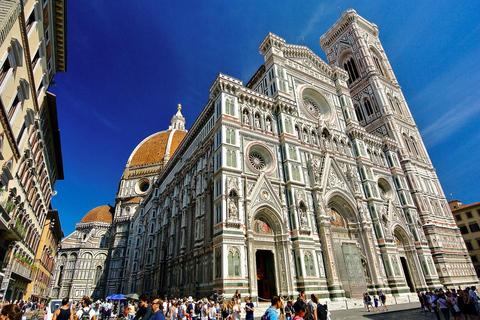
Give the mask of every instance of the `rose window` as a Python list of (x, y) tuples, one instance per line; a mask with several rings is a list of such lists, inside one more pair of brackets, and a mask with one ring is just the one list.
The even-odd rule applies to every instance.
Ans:
[(320, 109), (317, 103), (312, 99), (308, 97), (303, 97), (303, 102), (305, 106), (310, 112), (314, 117), (318, 118), (320, 113)]
[(257, 170), (260, 171), (265, 168), (265, 161), (262, 156), (259, 153), (255, 152), (251, 152), (249, 155), (249, 161), (252, 166)]

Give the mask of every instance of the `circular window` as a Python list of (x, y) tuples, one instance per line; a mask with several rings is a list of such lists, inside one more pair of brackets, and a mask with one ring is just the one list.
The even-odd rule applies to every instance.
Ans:
[(262, 156), (259, 153), (255, 152), (251, 152), (249, 155), (249, 159), (250, 163), (256, 170), (260, 171), (265, 168), (265, 161)]
[(393, 193), (392, 189), (390, 185), (385, 179), (381, 178), (378, 181), (378, 186), (381, 196), (386, 199), (392, 199), (393, 197)]
[(139, 194), (147, 192), (150, 186), (150, 181), (147, 179), (143, 179), (139, 181), (138, 181), (135, 188), (136, 193)]
[(247, 147), (247, 162), (250, 167), (254, 170), (258, 172), (262, 172), (271, 173), (275, 168), (275, 164), (274, 157), (270, 150), (265, 146), (258, 143), (254, 143)]
[(327, 101), (322, 94), (315, 90), (311, 88), (307, 87), (302, 90), (300, 94), (303, 106), (310, 115), (317, 119), (321, 120), (325, 120), (329, 121), (332, 117), (332, 112), (330, 107)]

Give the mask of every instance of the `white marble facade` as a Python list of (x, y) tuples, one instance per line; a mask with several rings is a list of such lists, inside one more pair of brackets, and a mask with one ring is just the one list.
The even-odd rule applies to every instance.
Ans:
[(216, 290), (232, 293), (236, 290), (254, 297), (267, 299), (274, 294), (295, 295), (300, 289), (326, 298), (359, 297), (363, 292), (381, 289), (387, 292), (402, 293), (434, 287), (469, 284), (477, 281), (475, 272), (420, 135), (378, 37), (378, 28), (351, 10), (347, 10), (328, 32), (320, 38), (321, 47), (327, 52), (328, 64), (304, 46), (287, 44), (285, 40), (271, 33), (266, 36), (259, 48), (266, 61), (246, 85), (238, 79), (220, 74), (210, 88), (210, 99), (172, 157), (152, 180), (152, 185), (125, 220), (119, 220), (117, 207), (110, 235), (118, 234), (119, 221), (125, 222), (121, 234), (109, 243), (109, 259), (117, 262), (118, 274), (107, 274), (105, 294), (134, 292), (173, 296), (207, 296)]

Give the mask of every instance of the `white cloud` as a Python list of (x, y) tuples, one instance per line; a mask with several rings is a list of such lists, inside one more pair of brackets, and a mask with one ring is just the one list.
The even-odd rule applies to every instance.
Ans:
[(456, 105), (421, 132), (423, 138), (426, 144), (431, 147), (441, 142), (463, 127), (467, 122), (474, 120), (478, 120), (480, 112), (480, 105), (478, 100), (472, 96), (469, 96), (461, 102)]

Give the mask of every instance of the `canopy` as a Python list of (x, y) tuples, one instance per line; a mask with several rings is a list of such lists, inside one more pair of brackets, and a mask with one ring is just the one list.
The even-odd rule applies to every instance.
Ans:
[(133, 300), (139, 300), (139, 295), (135, 293), (131, 293), (124, 296), (127, 298)]
[(127, 300), (125, 296), (121, 294), (113, 294), (108, 296), (105, 298), (108, 300)]

